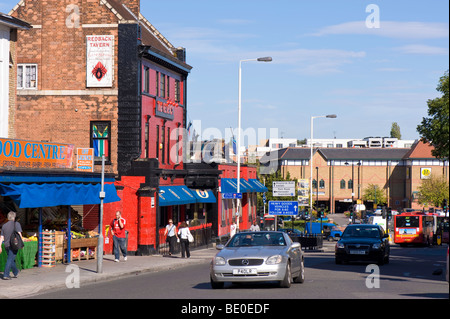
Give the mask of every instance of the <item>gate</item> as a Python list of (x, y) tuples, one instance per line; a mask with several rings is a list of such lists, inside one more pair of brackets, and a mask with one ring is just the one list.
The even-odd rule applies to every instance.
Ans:
[[(207, 224), (203, 224), (198, 226), (189, 227), (189, 229), (194, 238), (194, 242), (188, 244), (191, 251), (200, 248), (205, 248), (212, 244), (212, 222)], [(161, 228), (159, 231), (159, 242), (158, 253), (161, 255), (169, 255), (169, 244), (166, 240), (165, 232), (165, 228)], [(181, 254), (181, 245), (179, 242), (175, 242), (174, 245), (173, 254)]]

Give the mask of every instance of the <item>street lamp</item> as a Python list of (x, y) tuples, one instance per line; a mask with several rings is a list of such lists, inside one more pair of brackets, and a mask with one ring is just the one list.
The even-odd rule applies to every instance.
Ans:
[[(238, 85), (239, 89), (238, 108), (238, 129), (237, 152), (237, 193), (240, 194), (240, 161), (241, 163), (240, 156), (241, 134), (241, 118), (242, 90), (241, 86), (242, 70), (242, 63), (250, 61), (265, 62), (271, 62), (273, 57), (259, 57), (261, 58), (241, 60), (239, 62), (239, 80)], [(239, 231), (239, 221), (240, 203), (241, 199), (239, 197), (237, 200), (237, 228)]]
[(335, 118), (338, 116), (334, 114), (330, 114), (332, 115), (314, 116), (311, 117), (310, 132), (310, 138), (311, 136), (310, 147), (310, 232), (312, 232), (312, 211), (313, 209), (312, 202), (313, 186), (312, 188), (313, 174), (313, 148), (314, 144), (313, 137), (313, 120), (316, 118)]

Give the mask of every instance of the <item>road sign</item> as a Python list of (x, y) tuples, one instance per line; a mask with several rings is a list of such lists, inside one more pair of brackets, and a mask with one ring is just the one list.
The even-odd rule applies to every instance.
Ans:
[(286, 196), (291, 196), (291, 197), (295, 196), (295, 181), (273, 181), (273, 196), (279, 196), (277, 197)]
[(223, 193), (222, 196), (223, 199), (242, 199), (242, 193)]
[(269, 214), (274, 215), (288, 215), (286, 216), (293, 215), (297, 215), (298, 213), (298, 202), (296, 201), (269, 201)]

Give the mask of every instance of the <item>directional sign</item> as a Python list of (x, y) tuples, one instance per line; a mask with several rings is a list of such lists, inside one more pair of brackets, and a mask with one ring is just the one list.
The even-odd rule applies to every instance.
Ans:
[(242, 199), (242, 193), (223, 193), (222, 196), (223, 199)]
[(296, 201), (269, 201), (269, 214), (274, 215), (297, 215), (298, 213), (298, 202)]
[(295, 181), (274, 181), (273, 184), (273, 196), (281, 196), (279, 197), (288, 196), (292, 197), (295, 196)]

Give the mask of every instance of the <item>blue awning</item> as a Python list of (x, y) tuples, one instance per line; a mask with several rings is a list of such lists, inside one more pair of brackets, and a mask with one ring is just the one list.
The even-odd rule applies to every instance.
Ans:
[[(237, 179), (235, 178), (229, 179), (231, 178), (222, 178), (221, 181), (221, 193), (237, 193)], [(240, 193), (242, 193), (257, 192), (256, 187), (251, 183), (245, 179), (241, 178), (240, 181)]]
[[(0, 184), (0, 196), (8, 196), (17, 204), (19, 208), (33, 208), (76, 205), (87, 205), (100, 204), (100, 199), (99, 195), (101, 188), (101, 184), (79, 184), (71, 183), (53, 184), (49, 183), (39, 184)], [(106, 203), (116, 202), (122, 200), (118, 196), (114, 184), (105, 184), (104, 189), (106, 196), (103, 202)]]
[(190, 189), (191, 193), (193, 194), (196, 199), (197, 203), (216, 203), (217, 201), (212, 190), (204, 190), (194, 189)]
[(193, 203), (196, 203), (196, 199), (194, 196), (186, 186), (182, 185), (183, 186), (159, 186), (159, 206), (166, 206), (181, 205)]
[(256, 192), (268, 192), (268, 188), (262, 184), (259, 180), (255, 179), (249, 179), (249, 183), (251, 183), (253, 185)]

